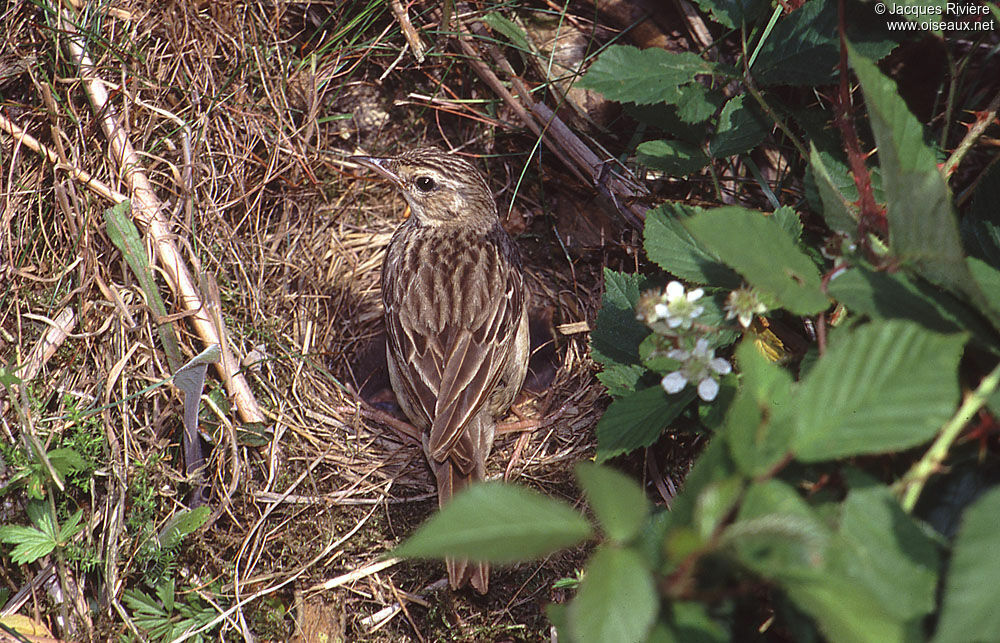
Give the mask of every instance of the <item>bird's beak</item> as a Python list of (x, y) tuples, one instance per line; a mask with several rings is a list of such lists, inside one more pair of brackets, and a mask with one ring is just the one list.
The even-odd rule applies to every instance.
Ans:
[(402, 188), (402, 181), (399, 176), (389, 169), (389, 159), (376, 157), (362, 156), (352, 156), (348, 159), (371, 169), (397, 186)]

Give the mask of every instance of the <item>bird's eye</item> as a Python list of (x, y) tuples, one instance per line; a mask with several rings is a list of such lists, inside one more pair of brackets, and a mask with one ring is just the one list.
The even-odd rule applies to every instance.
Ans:
[(433, 178), (426, 176), (421, 176), (416, 178), (415, 183), (416, 187), (421, 191), (426, 193), (432, 191), (436, 187), (436, 183)]

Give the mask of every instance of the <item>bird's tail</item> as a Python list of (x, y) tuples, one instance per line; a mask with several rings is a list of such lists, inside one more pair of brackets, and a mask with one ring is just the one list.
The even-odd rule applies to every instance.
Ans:
[[(448, 558), (446, 562), (451, 589), (458, 589), (469, 583), (480, 593), (485, 595), (488, 591), (489, 573), (489, 564), (484, 562), (473, 562), (463, 559), (456, 559)], [(449, 460), (439, 463), (434, 463), (433, 469), (437, 481), (439, 506), (442, 507), (449, 502), (454, 495), (478, 478), (475, 468), (468, 473), (464, 473)]]

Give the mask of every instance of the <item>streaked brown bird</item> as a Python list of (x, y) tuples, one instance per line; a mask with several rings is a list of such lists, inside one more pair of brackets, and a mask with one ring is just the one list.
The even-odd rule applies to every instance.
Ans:
[[(434, 147), (417, 149), (389, 158), (353, 157), (394, 184), (410, 207), (411, 216), (395, 230), (382, 269), (382, 293), (387, 331), (387, 357), (391, 384), (402, 410), (422, 433), (423, 448), (437, 482), (439, 507), (472, 481), (485, 478), (485, 462), (492, 448), (497, 419), (507, 413), (525, 378), (529, 354), (527, 295), (517, 247), (501, 226), (495, 201), (484, 178), (471, 163)], [(468, 583), (484, 595), (488, 590), (489, 565), (449, 559), (447, 564), (451, 587), (457, 589)]]

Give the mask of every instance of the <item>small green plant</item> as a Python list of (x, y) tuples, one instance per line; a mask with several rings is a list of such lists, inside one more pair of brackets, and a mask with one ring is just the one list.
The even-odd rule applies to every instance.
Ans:
[[(155, 598), (141, 589), (126, 590), (123, 596), (126, 606), (132, 610), (136, 625), (152, 639), (166, 641), (172, 640), (187, 630), (204, 626), (217, 616), (217, 611), (194, 592), (190, 593), (186, 602), (179, 600), (175, 593), (175, 582), (173, 574), (177, 551), (184, 537), (201, 527), (209, 517), (210, 508), (204, 506), (179, 512), (167, 522), (159, 532), (144, 542), (137, 557), (146, 563), (143, 576), (147, 587), (151, 588)], [(194, 640), (203, 640), (199, 634)]]
[(25, 508), (32, 526), (28, 527), (23, 526), (9, 525), (0, 527), (0, 542), (15, 545), (9, 556), (14, 564), (29, 564), (57, 549), (63, 550), (69, 545), (73, 537), (82, 530), (81, 520), (84, 512), (80, 509), (61, 525), (57, 524), (49, 505), (40, 500), (30, 500)]
[[(126, 590), (123, 595), (124, 604), (131, 612), (136, 625), (152, 640), (161, 641), (171, 641), (188, 632), (207, 626), (219, 614), (213, 607), (193, 592), (186, 595), (183, 600), (175, 592), (175, 583), (172, 578), (164, 580), (155, 587), (154, 597), (140, 590)], [(198, 642), (204, 641), (205, 637), (200, 632), (189, 639)]]

